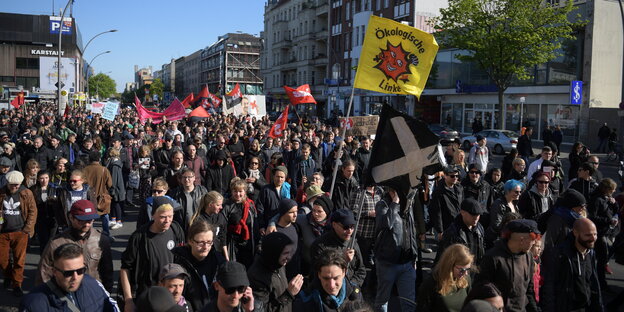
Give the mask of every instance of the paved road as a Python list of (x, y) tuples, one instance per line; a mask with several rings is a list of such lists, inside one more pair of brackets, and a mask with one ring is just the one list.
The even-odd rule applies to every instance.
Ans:
[[(137, 209), (126, 209), (127, 219), (122, 228), (111, 232), (114, 236), (115, 240), (113, 244), (113, 253), (115, 273), (115, 281), (117, 281), (121, 254), (124, 250), (128, 239), (130, 235), (135, 228), (135, 224)], [(624, 266), (611, 261), (609, 266), (614, 270), (614, 275), (607, 275), (608, 282), (613, 291), (605, 293), (605, 301), (608, 302), (617, 296), (624, 297)], [(30, 290), (33, 286), (35, 273), (37, 270), (37, 264), (39, 260), (39, 247), (36, 239), (31, 241), (26, 261), (24, 287), (25, 291)], [(0, 286), (0, 312), (5, 311), (16, 311), (19, 304), (19, 298), (17, 298), (9, 291)], [(601, 158), (602, 163), (600, 168), (605, 177), (611, 177), (619, 183), (617, 173), (617, 165), (615, 162), (609, 163), (604, 162), (604, 154)], [(435, 252), (428, 254), (424, 254), (424, 264), (425, 270), (430, 270), (431, 262), (435, 256)], [(566, 152), (561, 155), (563, 162), (566, 173), (569, 165)], [(502, 160), (502, 156), (498, 155), (489, 163), (500, 164)], [(431, 245), (435, 244), (431, 236), (428, 241)], [(624, 311), (623, 305), (618, 311)], [(535, 149), (536, 155), (540, 151)], [(99, 228), (99, 222), (95, 225)]]

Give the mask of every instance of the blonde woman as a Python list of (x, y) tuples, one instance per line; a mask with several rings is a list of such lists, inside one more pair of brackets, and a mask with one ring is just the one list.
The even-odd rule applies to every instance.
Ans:
[(457, 150), (456, 150), (453, 156), (453, 160), (451, 164), (450, 165), (454, 166), (458, 169), (459, 175), (459, 181), (463, 181), (466, 177), (467, 173), (467, 166), (465, 162), (465, 153), (463, 150), (459, 149)]
[(34, 159), (30, 159), (26, 164), (26, 168), (24, 172), (24, 179), (23, 183), (28, 189), (37, 183), (37, 175), (40, 169), (40, 165), (38, 161)]
[(455, 244), (448, 247), (443, 253), (432, 274), (425, 279), (420, 287), (417, 302), (417, 311), (446, 312), (459, 312), (461, 309), (470, 289), (472, 281), (471, 282), (470, 274), (473, 269), (473, 265), (474, 257), (466, 246), (459, 244)]
[(224, 198), (221, 194), (215, 191), (210, 191), (201, 198), (199, 206), (201, 208), (196, 210), (190, 222), (191, 227), (195, 222), (204, 221), (212, 225), (214, 232), (214, 246), (218, 251), (222, 251), (224, 256), (229, 260), (229, 256), (227, 250), (226, 240), (227, 226), (227, 221), (225, 217), (221, 212), (222, 211)]

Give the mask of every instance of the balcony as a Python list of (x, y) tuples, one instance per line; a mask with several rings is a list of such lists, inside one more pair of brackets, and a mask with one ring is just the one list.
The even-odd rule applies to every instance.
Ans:
[(317, 41), (326, 41), (328, 37), (328, 33), (327, 29), (323, 28), (323, 29), (317, 32), (315, 37)]
[(316, 13), (317, 17), (327, 16), (328, 14), (329, 9), (328, 0), (318, 0), (317, 2), (318, 4), (316, 8)]
[(299, 42), (309, 40), (313, 40), (316, 38), (317, 34), (312, 32), (309, 32), (302, 35), (296, 36), (295, 35), (294, 42)]
[(292, 48), (292, 40), (288, 39), (283, 39), (273, 44), (272, 48), (276, 49), (280, 49), (287, 50), (291, 48)]

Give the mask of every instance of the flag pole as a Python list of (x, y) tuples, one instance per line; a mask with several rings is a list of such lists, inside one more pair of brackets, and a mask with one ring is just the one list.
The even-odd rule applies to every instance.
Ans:
[[(349, 242), (348, 249), (353, 249), (355, 244), (355, 237), (356, 237), (358, 228), (360, 221), (363, 208), (363, 204), (365, 199), (366, 193), (366, 188), (363, 188), (361, 194), (361, 199), (359, 203), (359, 209), (354, 230), (354, 234), (356, 234), (356, 235), (352, 235), (352, 236)], [(374, 193), (374, 188), (373, 191)]]
[[(338, 165), (334, 165), (330, 190), (330, 199), (332, 198), (338, 169)], [(338, 159), (340, 159), (342, 155), (341, 155), (343, 150), (343, 146), (345, 143), (346, 129), (346, 125), (343, 129), (341, 137), (342, 137), (342, 141), (340, 145), (339, 144), (338, 155)], [(353, 87), (352, 90), (346, 115), (345, 119), (349, 119), (353, 101), (355, 87)], [(340, 208), (342, 207), (337, 207)]]

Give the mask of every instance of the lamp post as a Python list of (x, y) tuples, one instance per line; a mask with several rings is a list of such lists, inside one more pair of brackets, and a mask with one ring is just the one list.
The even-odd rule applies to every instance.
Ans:
[(526, 100), (524, 96), (523, 96), (519, 99), (521, 104), (520, 107), (520, 125), (519, 127), (521, 132), (522, 130), (523, 124), (523, 109), (525, 101)]
[[(95, 59), (101, 55), (106, 54), (112, 52), (109, 50), (107, 51), (105, 51), (100, 53), (93, 57), (91, 61), (88, 63), (87, 64), (87, 69), (89, 69), (92, 63)], [(87, 87), (89, 83), (89, 82), (87, 79)], [(88, 87), (87, 90), (88, 92)]]
[(57, 95), (58, 111), (59, 115), (63, 116), (66, 107), (61, 107), (61, 52), (61, 48), (63, 28), (63, 21), (65, 13), (68, 8), (73, 2), (75, 0), (69, 0), (66, 5), (61, 14), (60, 23), (58, 43), (58, 48), (57, 71)]
[[(84, 56), (87, 49), (87, 48), (94, 39), (99, 36), (106, 33), (111, 33), (119, 31), (115, 29), (113, 29), (111, 30), (105, 31), (97, 34), (92, 37), (87, 43), (84, 47), (82, 51), (82, 55)], [(89, 71), (87, 71), (87, 90), (88, 92), (88, 87)], [(88, 63), (87, 66), (87, 70), (89, 69), (90, 63)]]

